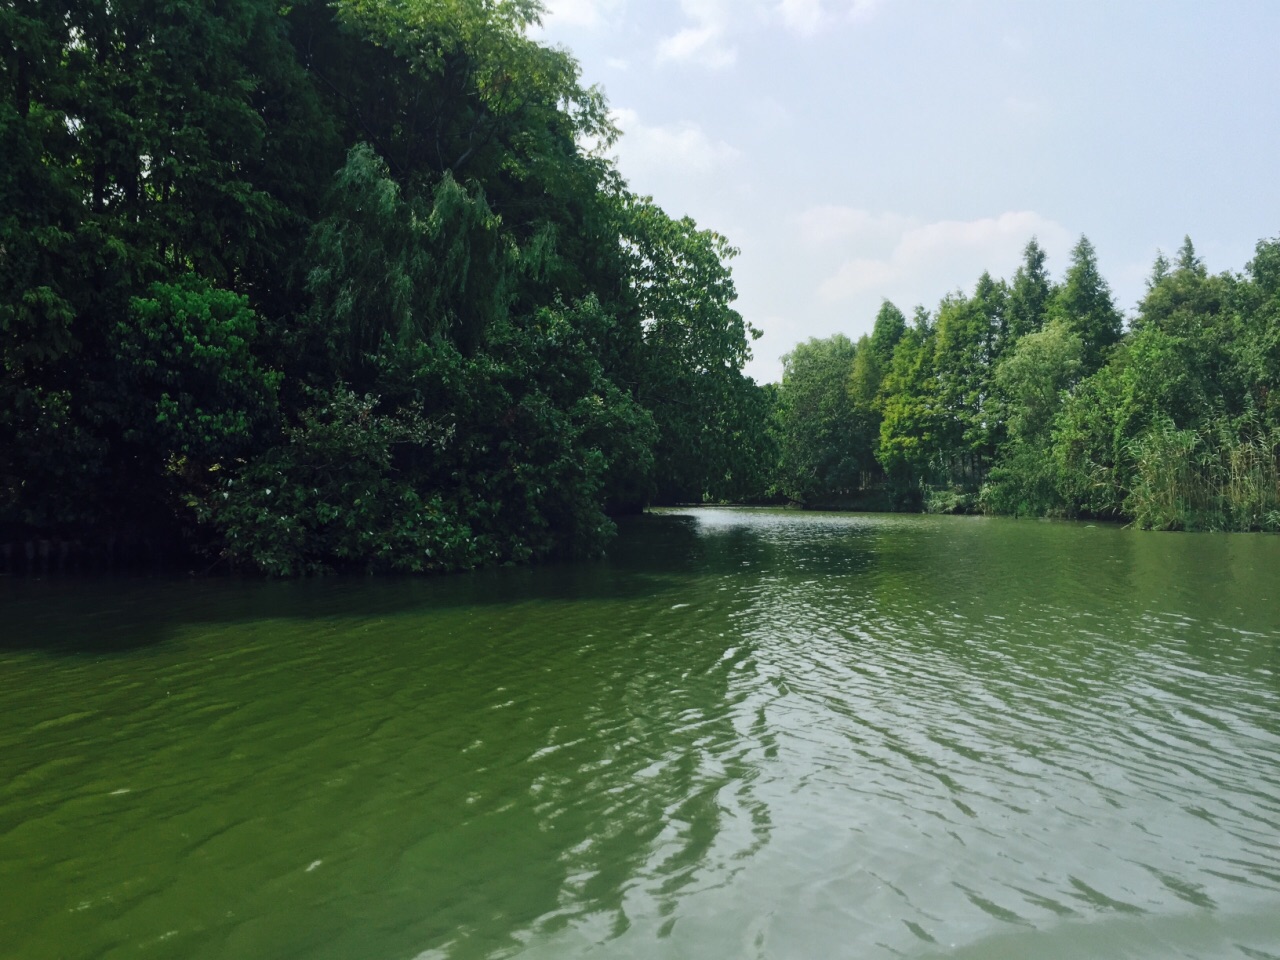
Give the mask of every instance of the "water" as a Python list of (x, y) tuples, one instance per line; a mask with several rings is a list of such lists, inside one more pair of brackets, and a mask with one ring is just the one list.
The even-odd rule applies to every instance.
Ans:
[(392, 960), (603, 958), (1280, 958), (1280, 537), (1147, 534), (1105, 527), (959, 518), (845, 516), (706, 509), (630, 522), (608, 562), (423, 581), (6, 581), (0, 594), (0, 956), (19, 958), (314, 958)]

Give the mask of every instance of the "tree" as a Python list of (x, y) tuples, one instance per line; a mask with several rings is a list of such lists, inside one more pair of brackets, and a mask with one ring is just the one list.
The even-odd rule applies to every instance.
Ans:
[(599, 551), (612, 529), (605, 512), (667, 498), (738, 496), (766, 488), (770, 396), (742, 374), (754, 332), (734, 309), (729, 242), (632, 195), (602, 151), (617, 136), (600, 90), (582, 85), (574, 58), (529, 36), (543, 9), (535, 0), (305, 0), (285, 5), (256, 0), (34, 4), (23, 0), (0, 11), (0, 313), (0, 521), (104, 540), (118, 527), (176, 531), (241, 565), (283, 574), (343, 566), (422, 571)]
[(886, 370), (869, 336), (864, 335), (855, 344), (854, 357), (846, 388), (851, 406), (851, 419), (847, 427), (863, 451), (860, 458), (864, 466), (863, 486), (867, 485), (878, 464), (874, 457), (879, 443), (880, 424), (882, 419), (879, 398)]
[(807, 503), (854, 494), (860, 489), (862, 475), (870, 463), (870, 437), (859, 435), (855, 429), (857, 417), (848, 386), (858, 351), (845, 335), (837, 335), (826, 339), (812, 339), (799, 345), (783, 358), (784, 370), (779, 390), (777, 416), (780, 453), (779, 484), (784, 495), (795, 501)]
[(892, 361), (893, 351), (907, 329), (906, 319), (900, 310), (888, 300), (884, 300), (877, 314), (869, 340), (869, 345), (878, 366), (882, 369), (887, 369)]
[(1052, 456), (1051, 429), (1072, 387), (1079, 381), (1082, 347), (1079, 338), (1057, 322), (1019, 339), (996, 367), (993, 383), (1007, 434), (996, 465), (989, 473), (980, 498), (985, 509), (1001, 513), (1042, 515), (1063, 509)]
[(631, 198), (625, 207), (624, 235), (633, 295), (632, 308), (641, 319), (643, 362), (636, 397), (653, 414), (659, 433), (654, 465), (658, 503), (701, 501), (705, 498), (718, 499), (736, 485), (731, 464), (739, 451), (739, 441), (758, 411), (754, 401), (755, 384), (741, 373), (750, 356), (750, 342), (760, 335), (731, 306), (737, 295), (728, 262), (737, 252), (721, 234), (701, 229), (690, 218), (672, 219), (647, 199)]
[(947, 421), (940, 452), (948, 464), (954, 480), (965, 483), (980, 480), (994, 451), (998, 436), (996, 416), (990, 408), (991, 392), (990, 378), (998, 344), (1003, 343), (1002, 331), (1006, 298), (1004, 287), (984, 272), (971, 298), (955, 295), (944, 299), (937, 313), (935, 366), (938, 380), (938, 399)]
[(1170, 275), (1172, 268), (1171, 263), (1161, 250), (1157, 249), (1156, 257), (1153, 263), (1152, 271), (1146, 282), (1146, 288), (1149, 292), (1162, 282)]
[(387, 342), (401, 345), (438, 336), (447, 337), (465, 351), (474, 351), (490, 326), (506, 315), (511, 303), (517, 250), (479, 188), (466, 189), (445, 172), (426, 197), (405, 191), (391, 178), (387, 164), (366, 144), (356, 144), (334, 181), (326, 217), (314, 227), (309, 252), (313, 326), (327, 338), (319, 347), (324, 356), (339, 358), (348, 378)]
[(1257, 242), (1254, 259), (1248, 264), (1246, 281), (1236, 286), (1234, 310), (1237, 318), (1237, 332), (1230, 344), (1233, 365), (1246, 387), (1248, 411), (1269, 427), (1280, 425), (1280, 238)]
[(1055, 291), (1054, 286), (1045, 267), (1047, 255), (1034, 236), (1024, 248), (1023, 261), (1016, 272), (1008, 293), (1006, 335), (1010, 345), (1027, 334), (1043, 329)]
[(1099, 273), (1095, 249), (1083, 234), (1072, 251), (1070, 264), (1063, 283), (1053, 300), (1049, 315), (1079, 337), (1083, 345), (1083, 364), (1086, 372), (1091, 372), (1103, 365), (1110, 348), (1121, 338), (1122, 318), (1114, 304), (1109, 286)]
[[(0, 137), (6, 157), (0, 230), (0, 324), (3, 328), (0, 433), (8, 514), (24, 523), (49, 529), (167, 524), (176, 505), (154, 503), (176, 454), (158, 420), (153, 436), (136, 421), (133, 398), (121, 394), (137, 359), (121, 351), (120, 324), (131, 330), (135, 304), (150, 297), (155, 283), (185, 286), (194, 274), (209, 289), (247, 298), (258, 330), (278, 324), (275, 308), (298, 300), (297, 272), (290, 261), (315, 181), (299, 158), (323, 154), (325, 124), (313, 123), (307, 91), (278, 23), (276, 7), (262, 0), (235, 0), (215, 12), (204, 4), (125, 0), (113, 4), (10, 4), (0, 15), (3, 85), (15, 93), (0, 106)], [(215, 409), (226, 400), (216, 379), (200, 381), (212, 394), (191, 399), (197, 409)], [(283, 98), (290, 98), (292, 123), (275, 111)], [(164, 368), (170, 357), (145, 357)]]
[(880, 403), (882, 417), (879, 442), (876, 455), (884, 470), (895, 499), (902, 505), (919, 506), (922, 486), (937, 478), (942, 472), (949, 421), (941, 406), (935, 365), (936, 349), (936, 329), (927, 311), (917, 306), (913, 325), (907, 329), (895, 348), (892, 363), (882, 383)]
[(847, 387), (852, 407), (852, 419), (848, 428), (856, 439), (863, 474), (862, 481), (864, 486), (874, 483), (880, 470), (876, 452), (878, 447), (882, 420), (880, 394), (884, 379), (892, 364), (894, 350), (906, 331), (906, 318), (895, 305), (885, 299), (878, 311), (871, 334), (859, 338), (855, 348), (854, 359)]
[(1202, 259), (1197, 255), (1190, 236), (1186, 235), (1180, 248), (1176, 262), (1176, 270), (1185, 271), (1202, 276), (1206, 275), (1206, 270)]
[(1078, 336), (1059, 323), (1052, 323), (1044, 330), (1024, 336), (1000, 362), (995, 371), (994, 382), (1004, 409), (1010, 439), (1017, 442), (1046, 441), (1064, 395), (1079, 379), (1083, 346)]

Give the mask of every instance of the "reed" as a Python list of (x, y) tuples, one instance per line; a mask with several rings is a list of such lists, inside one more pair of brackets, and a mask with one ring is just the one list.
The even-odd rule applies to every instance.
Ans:
[(1225, 530), (1229, 531), (1280, 530), (1280, 429), (1248, 418), (1233, 427), (1221, 421), (1205, 429), (1180, 429), (1164, 417), (1126, 446), (1133, 477), (1123, 507), (1136, 526), (1144, 529)]

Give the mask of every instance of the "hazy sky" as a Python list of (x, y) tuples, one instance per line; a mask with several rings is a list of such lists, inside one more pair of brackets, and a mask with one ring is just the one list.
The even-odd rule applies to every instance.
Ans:
[(733, 263), (742, 315), (763, 332), (748, 372), (762, 381), (780, 378), (781, 356), (802, 338), (867, 333), (883, 297), (909, 312), (917, 302), (932, 308), (951, 289), (971, 290), (982, 269), (1009, 278), (1030, 235), (1038, 235), (1055, 276), (1062, 275), (1073, 240), (1087, 233), (1123, 310), (1137, 302), (1158, 247), (1172, 253), (1189, 233), (1211, 271), (1242, 270), (1259, 238), (1280, 236), (1280, 1), (1202, 2), (1115, 0), (549, 0), (542, 40), (569, 47), (582, 66), (583, 80), (603, 87), (625, 136), (614, 150), (633, 191), (652, 195), (667, 212), (722, 232), (742, 253)]

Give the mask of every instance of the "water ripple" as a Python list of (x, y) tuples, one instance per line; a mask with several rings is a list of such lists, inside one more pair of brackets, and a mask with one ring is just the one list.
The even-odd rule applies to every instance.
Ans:
[(0, 885), (0, 922), (17, 957), (94, 959), (119, 956), (437, 960), (592, 957), (1280, 957), (1280, 617), (1271, 600), (1280, 552), (1276, 538), (1157, 536), (1106, 528), (956, 518), (815, 516), (784, 512), (707, 510), (638, 521), (607, 564), (485, 574), (446, 581), (301, 585), (109, 583), (70, 590), (46, 583), (0, 584), (12, 638), (0, 652)]

